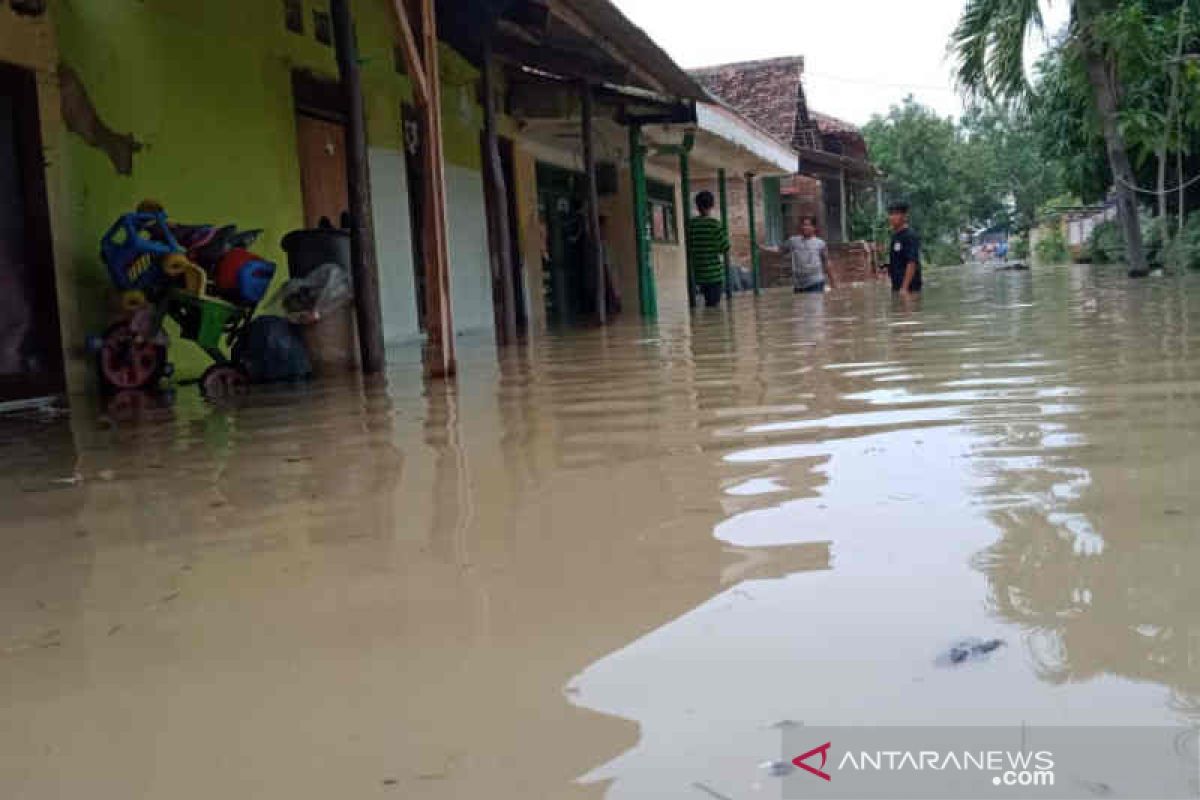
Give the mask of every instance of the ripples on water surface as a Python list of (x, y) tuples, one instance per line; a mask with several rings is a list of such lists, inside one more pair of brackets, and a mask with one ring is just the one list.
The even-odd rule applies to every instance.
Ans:
[[(1200, 717), (1200, 586), (1192, 572), (1200, 552), (1191, 472), (1197, 459), (1200, 285), (1167, 280), (1137, 282), (1080, 267), (1026, 275), (967, 271), (935, 275), (920, 309), (904, 310), (874, 286), (816, 297), (771, 292), (721, 312), (556, 335), (496, 361), (492, 349), (463, 341), (458, 387), (423, 389), (411, 363), (397, 363), (386, 389), (328, 385), (260, 393), (238, 410), (209, 409), (189, 393), (135, 425), (106, 426), (85, 411), (63, 420), (0, 417), (0, 795), (7, 797), (498, 797), (694, 797), (698, 782), (736, 798), (777, 792), (758, 765), (778, 755), (778, 723), (1162, 722)], [(951, 671), (936, 666), (936, 654), (963, 636), (1001, 637), (1011, 644), (990, 660)]]

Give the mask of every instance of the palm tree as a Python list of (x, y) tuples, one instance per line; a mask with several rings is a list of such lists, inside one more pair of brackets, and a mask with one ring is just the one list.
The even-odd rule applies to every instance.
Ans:
[[(960, 86), (972, 96), (998, 102), (1023, 102), (1031, 92), (1024, 70), (1024, 49), (1028, 34), (1043, 29), (1043, 19), (1039, 0), (967, 0), (966, 6), (952, 37), (952, 50), (957, 60), (957, 78)], [(1124, 232), (1130, 276), (1139, 277), (1149, 274), (1139, 223), (1135, 191), (1135, 177), (1118, 119), (1120, 89), (1113, 54), (1091, 33), (1092, 23), (1098, 15), (1117, 5), (1118, 0), (1071, 0), (1071, 19), (1067, 33), (1069, 46), (1077, 47), (1085, 65), (1095, 108), (1100, 121), (1115, 187), (1119, 223)]]

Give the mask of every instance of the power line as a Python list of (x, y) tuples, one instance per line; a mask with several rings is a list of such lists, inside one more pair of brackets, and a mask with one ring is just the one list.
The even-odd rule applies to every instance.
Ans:
[(919, 84), (883, 82), (863, 79), (850, 78), (821, 73), (805, 71), (805, 77), (811, 77), (838, 82), (882, 88), (891, 88), (942, 92), (947, 94), (958, 95), (955, 90), (947, 86), (939, 86)]

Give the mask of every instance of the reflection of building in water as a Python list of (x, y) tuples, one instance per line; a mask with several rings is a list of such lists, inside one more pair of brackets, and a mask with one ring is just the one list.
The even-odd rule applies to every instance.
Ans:
[[(1173, 291), (1147, 295), (1119, 293), (1098, 285), (1094, 275), (1065, 276), (1041, 283), (1037, 300), (1059, 310), (1058, 336), (1038, 335), (1040, 349), (1026, 359), (1027, 380), (1005, 386), (1013, 400), (989, 407), (994, 420), (975, 426), (988, 444), (977, 449), (975, 469), (989, 478), (982, 493), (1002, 537), (978, 555), (973, 563), (988, 579), (990, 604), (998, 615), (1027, 629), (1031, 654), (1040, 678), (1057, 683), (1079, 683), (1109, 675), (1161, 684), (1172, 692), (1172, 705), (1191, 716), (1200, 716), (1200, 621), (1192, 611), (1200, 607), (1200, 588), (1188, 568), (1200, 558), (1189, 477), (1200, 468), (1200, 456), (1183, 432), (1195, 428), (1195, 391), (1187, 373), (1162, 355), (1185, 353), (1191, 338), (1187, 325), (1192, 300)], [(1146, 337), (1108, 339), (1098, 332), (1117, 324), (1148, 332)], [(1023, 327), (1033, 330), (1047, 319), (1039, 314)], [(1143, 417), (1136, 425), (1123, 417), (1130, 413)], [(995, 412), (1011, 408), (1008, 420)]]
[[(975, 564), (988, 579), (991, 601), (997, 614), (1029, 630), (1031, 653), (1041, 678), (1054, 682), (1083, 682), (1109, 673), (1140, 681), (1154, 681), (1172, 689), (1178, 707), (1190, 714), (1200, 714), (1200, 623), (1191, 610), (1200, 607), (1200, 589), (1186, 566), (1200, 558), (1200, 547), (1186, 524), (1151, 521), (1114, 534), (1115, 528), (1106, 526), (1103, 539), (1086, 534), (1083, 517), (1061, 520), (1028, 508), (995, 515), (1005, 531), (1002, 540), (978, 555)], [(1076, 528), (1086, 539), (1064, 535), (1063, 524)]]

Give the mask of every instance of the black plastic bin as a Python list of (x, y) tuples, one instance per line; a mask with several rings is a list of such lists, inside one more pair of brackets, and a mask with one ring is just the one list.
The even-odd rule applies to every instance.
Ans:
[(289, 273), (291, 277), (300, 278), (306, 277), (319, 267), (327, 263), (335, 263), (342, 267), (350, 274), (351, 266), (351, 243), (349, 231), (317, 228), (292, 231), (283, 237), (281, 245), (288, 257)]

